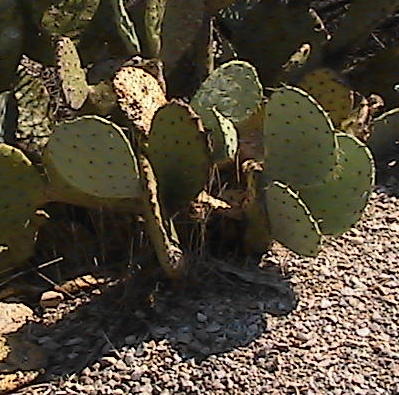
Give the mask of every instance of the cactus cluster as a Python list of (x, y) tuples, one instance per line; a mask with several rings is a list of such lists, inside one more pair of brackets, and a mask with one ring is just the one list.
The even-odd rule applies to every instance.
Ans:
[[(324, 235), (339, 235), (351, 227), (359, 218), (366, 204), (374, 182), (374, 162), (369, 150), (362, 141), (340, 129), (353, 109), (352, 92), (340, 74), (320, 64), (320, 50), (328, 46), (324, 29), (315, 29), (316, 19), (308, 10), (307, 2), (289, 4), (279, 1), (210, 1), (152, 0), (131, 12), (122, 0), (111, 0), (113, 8), (98, 0), (64, 1), (48, 5), (30, 4), (31, 23), (53, 46), (41, 46), (50, 53), (36, 52), (39, 60), (51, 58), (52, 62), (36, 70), (20, 64), (16, 80), (13, 72), (18, 62), (10, 55), (10, 62), (0, 66), (8, 69), (1, 86), (10, 90), (0, 94), (0, 186), (4, 192), (0, 197), (0, 269), (22, 263), (34, 254), (34, 246), (41, 224), (51, 220), (45, 212), (48, 203), (57, 202), (93, 209), (105, 209), (143, 218), (145, 231), (160, 264), (171, 278), (180, 279), (187, 270), (189, 245), (187, 234), (194, 234), (201, 220), (190, 215), (190, 205), (203, 211), (202, 220), (213, 215), (220, 220), (229, 217), (241, 222), (243, 232), (238, 236), (246, 254), (262, 254), (274, 239), (301, 255), (314, 256), (319, 252)], [(215, 16), (231, 30), (231, 44), (240, 57), (254, 62), (234, 59), (213, 66), (217, 60), (209, 45)], [(10, 25), (23, 31), (18, 19), (12, 24), (8, 14), (0, 17), (0, 31), (8, 31)], [(108, 16), (113, 18), (114, 25), (103, 43), (102, 21)], [(293, 60), (304, 43), (312, 52), (297, 64)], [(185, 85), (189, 93), (182, 98), (170, 98), (177, 87)], [(98, 51), (88, 48), (87, 41), (98, 30)], [(153, 62), (137, 64), (137, 54), (154, 57)], [(60, 104), (68, 110), (64, 113), (53, 107), (55, 93)], [(221, 201), (227, 195), (244, 197), (235, 202)], [(196, 65), (194, 53), (208, 54)], [(386, 120), (377, 120), (375, 128), (386, 128)], [(52, 72), (53, 78), (45, 79), (46, 71)], [(16, 239), (25, 245), (16, 249)], [(339, 47), (339, 37), (331, 48)], [(282, 67), (291, 59), (290, 68)], [(150, 66), (162, 64), (164, 69)]]

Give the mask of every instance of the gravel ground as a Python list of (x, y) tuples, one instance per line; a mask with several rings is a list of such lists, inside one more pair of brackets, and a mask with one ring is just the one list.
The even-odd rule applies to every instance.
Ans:
[[(272, 287), (243, 281), (228, 273), (215, 275), (213, 280), (191, 292), (185, 291), (180, 295), (172, 295), (160, 290), (152, 309), (119, 308), (103, 295), (96, 295), (62, 304), (56, 309), (47, 309), (39, 320), (30, 328), (30, 334), (48, 353), (47, 372), (38, 383), (15, 393), (23, 394), (243, 394), (399, 394), (399, 298), (398, 294), (399, 208), (398, 199), (381, 192), (375, 192), (364, 218), (354, 229), (337, 239), (328, 240), (321, 254), (316, 259), (303, 259), (276, 245), (265, 259), (265, 266), (277, 265), (289, 279), (287, 284), (276, 274), (265, 274), (278, 285)], [(50, 325), (45, 323), (61, 317), (66, 310), (73, 311), (64, 318)]]

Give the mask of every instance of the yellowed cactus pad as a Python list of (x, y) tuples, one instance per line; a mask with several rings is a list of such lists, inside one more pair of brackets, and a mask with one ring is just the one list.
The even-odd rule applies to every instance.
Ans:
[(147, 135), (151, 127), (152, 120), (156, 112), (159, 108), (167, 103), (166, 97), (158, 81), (152, 75), (140, 68), (128, 66), (130, 67), (123, 67), (117, 72), (113, 82), (115, 91), (117, 95), (119, 104), (121, 108), (137, 129)]
[(341, 122), (347, 118), (352, 109), (353, 103), (350, 88), (340, 81), (337, 74), (333, 70), (326, 68), (319, 68), (305, 75), (299, 85), (303, 89), (315, 98), (329, 115), (335, 126), (339, 126)]

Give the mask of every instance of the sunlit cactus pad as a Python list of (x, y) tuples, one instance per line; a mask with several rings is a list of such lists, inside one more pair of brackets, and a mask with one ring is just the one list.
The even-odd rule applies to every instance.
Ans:
[(337, 135), (339, 146), (339, 159), (335, 174), (331, 177), (321, 184), (304, 188), (300, 191), (301, 198), (304, 200), (311, 211), (313, 216), (318, 219), (321, 230), (324, 234), (331, 234), (335, 235), (340, 234), (351, 228), (360, 218), (363, 211), (368, 201), (374, 181), (374, 165), (371, 153), (367, 147), (355, 137), (343, 133)]
[(149, 132), (152, 120), (156, 111), (167, 102), (165, 95), (158, 81), (152, 75), (140, 68), (139, 67), (122, 67), (117, 73), (113, 81), (115, 91), (117, 95), (119, 104), (121, 108), (132, 122), (134, 127), (145, 134)]
[(282, 181), (296, 188), (300, 185), (307, 185), (320, 183), (334, 170), (337, 160), (337, 144), (333, 124), (325, 112), (317, 102), (304, 91), (295, 87), (286, 86), (275, 91), (271, 96), (265, 108), (264, 131), (265, 167), (268, 178)]
[(75, 191), (103, 199), (114, 199), (133, 198), (139, 196), (140, 192), (136, 159), (128, 141), (119, 127), (109, 121), (97, 116), (86, 116), (57, 125), (44, 153), (44, 161), (49, 177), (52, 188), (64, 190), (69, 188), (72, 195)]

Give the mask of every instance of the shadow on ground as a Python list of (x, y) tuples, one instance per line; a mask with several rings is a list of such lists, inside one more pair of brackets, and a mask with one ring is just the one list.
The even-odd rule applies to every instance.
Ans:
[[(275, 315), (289, 314), (296, 306), (295, 295), (289, 283), (274, 273), (271, 278), (275, 285), (270, 287), (263, 284), (249, 283), (228, 274), (214, 274), (201, 283), (186, 289), (172, 292), (160, 283), (155, 284), (155, 291), (151, 294), (147, 301), (134, 290), (135, 284), (123, 284), (106, 289), (86, 297), (63, 303), (56, 308), (42, 312), (38, 322), (28, 324), (19, 331), (23, 339), (40, 346), (41, 360), (38, 355), (36, 346), (33, 353), (25, 352), (24, 357), (29, 369), (44, 367), (45, 373), (38, 380), (43, 381), (79, 372), (86, 367), (108, 355), (118, 357), (128, 349), (138, 357), (142, 356), (144, 341), (167, 339), (183, 359), (194, 358), (200, 360), (212, 354), (222, 353), (247, 344), (256, 338), (267, 329), (266, 312)], [(79, 305), (74, 310), (72, 304)], [(131, 289), (126, 293), (126, 286)]]

